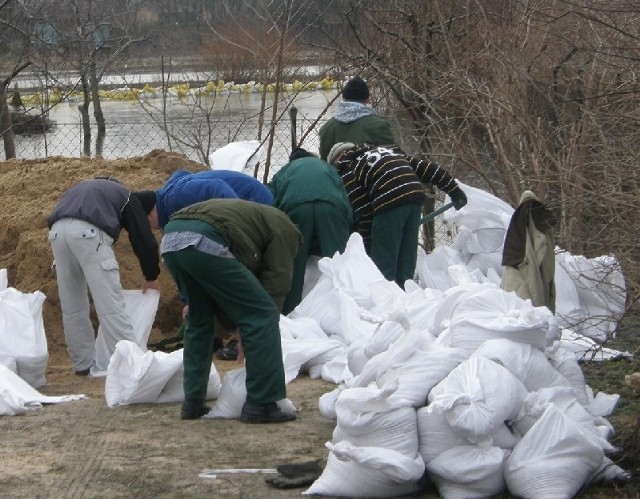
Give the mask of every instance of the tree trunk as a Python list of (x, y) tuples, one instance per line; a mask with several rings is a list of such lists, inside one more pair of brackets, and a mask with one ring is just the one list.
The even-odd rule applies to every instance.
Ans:
[(91, 155), (91, 129), (88, 110), (90, 103), (90, 98), (88, 84), (85, 73), (81, 77), (83, 96), (83, 103), (77, 107), (81, 113), (81, 117), (83, 132), (83, 153), (86, 157)]
[(12, 122), (11, 113), (6, 98), (6, 91), (7, 87), (4, 83), (0, 83), (0, 96), (1, 100), (0, 117), (0, 133), (2, 134), (5, 154), (5, 159), (11, 159), (16, 157), (14, 137), (12, 126)]
[(99, 81), (97, 77), (95, 60), (90, 63), (90, 73), (89, 77), (91, 98), (92, 104), (93, 102), (94, 117), (96, 121), (98, 129), (98, 137), (104, 137), (106, 134), (106, 128), (104, 116), (101, 106), (101, 103), (99, 93)]

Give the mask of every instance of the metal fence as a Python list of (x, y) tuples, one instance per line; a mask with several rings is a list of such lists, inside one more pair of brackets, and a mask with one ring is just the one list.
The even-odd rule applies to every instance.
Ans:
[[(107, 121), (107, 133), (101, 141), (97, 141), (97, 128), (92, 124), (91, 143), (85, 143), (81, 123), (56, 123), (45, 133), (15, 134), (14, 139), (17, 158), (30, 159), (58, 156), (72, 157), (87, 156), (99, 156), (105, 159), (130, 158), (147, 154), (153, 150), (160, 149), (185, 154), (189, 159), (206, 164), (210, 153), (231, 142), (246, 140), (260, 140), (265, 152), (270, 141), (269, 132), (272, 123), (266, 120), (262, 125), (262, 132), (257, 119), (217, 119), (214, 123), (203, 120), (183, 119), (175, 119), (165, 122), (155, 122), (146, 118), (139, 121)], [(287, 162), (291, 147), (291, 124), (286, 118), (275, 123), (269, 163), (270, 168), (281, 166)], [(301, 146), (313, 152), (317, 152), (319, 143), (317, 132), (314, 130), (307, 134)], [(297, 123), (297, 135), (298, 141), (312, 124), (313, 120), (300, 116)], [(4, 145), (1, 146), (0, 161), (5, 159)], [(263, 161), (266, 161), (266, 153), (263, 153)]]

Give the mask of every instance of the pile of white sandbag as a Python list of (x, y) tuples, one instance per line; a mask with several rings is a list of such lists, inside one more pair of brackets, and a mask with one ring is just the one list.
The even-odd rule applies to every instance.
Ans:
[[(366, 255), (359, 236), (353, 235), (344, 253), (318, 262), (320, 275), (315, 286), (283, 323), (283, 352), (286, 359), (296, 322), (301, 321), (298, 337), (313, 340), (301, 332), (313, 328), (311, 319), (335, 346), (330, 350), (334, 358), (320, 367), (309, 357), (311, 375), (338, 383), (336, 389), (320, 398), (319, 407), (323, 416), (336, 422), (326, 469), (304, 494), (356, 497), (392, 497), (415, 491), (424, 472), (443, 497), (488, 497), (507, 490), (517, 497), (571, 497), (592, 480), (622, 478), (628, 475), (608, 458), (616, 451), (609, 442), (614, 430), (607, 419), (617, 404), (618, 395), (594, 394), (586, 383), (578, 361), (589, 344), (573, 347), (574, 340), (585, 338), (584, 331), (572, 337), (560, 317), (500, 289), (499, 253), (510, 214), (501, 215), (492, 200), (486, 217), (474, 202), (474, 190), (469, 189), (469, 205), (455, 215), (463, 228), (462, 217), (469, 216), (483, 231), (460, 230), (464, 240), (420, 259), (419, 270), (421, 285), (408, 281), (404, 290), (383, 278)], [(588, 324), (589, 333), (596, 338), (608, 335), (625, 291), (618, 278), (602, 281), (602, 289), (581, 289), (569, 297), (578, 299), (566, 306), (559, 294), (557, 309), (591, 314), (595, 303), (607, 309), (608, 320)], [(624, 354), (610, 349), (611, 356)]]

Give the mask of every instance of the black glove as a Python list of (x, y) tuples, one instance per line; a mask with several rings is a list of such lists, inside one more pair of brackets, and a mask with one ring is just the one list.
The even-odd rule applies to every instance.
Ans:
[(317, 460), (299, 463), (278, 465), (276, 468), (279, 474), (265, 478), (265, 482), (270, 485), (279, 488), (284, 489), (302, 487), (311, 484), (321, 476), (322, 471)]
[(455, 210), (459, 210), (467, 204), (467, 198), (464, 192), (460, 188), (459, 186), (456, 186), (455, 189), (448, 193), (449, 196), (454, 205)]

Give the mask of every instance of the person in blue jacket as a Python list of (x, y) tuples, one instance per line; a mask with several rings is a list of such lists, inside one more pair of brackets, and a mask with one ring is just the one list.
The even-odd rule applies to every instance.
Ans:
[(273, 197), (269, 189), (257, 179), (241, 172), (226, 170), (212, 170), (193, 173), (186, 170), (176, 170), (163, 186), (155, 191), (156, 205), (149, 215), (150, 222), (153, 228), (164, 228), (172, 214), (181, 209), (201, 201), (224, 198), (235, 199), (241, 199), (271, 205), (273, 201)]

